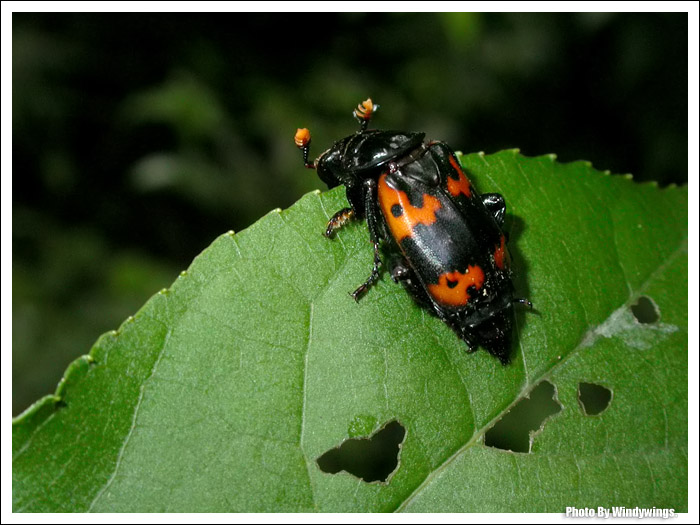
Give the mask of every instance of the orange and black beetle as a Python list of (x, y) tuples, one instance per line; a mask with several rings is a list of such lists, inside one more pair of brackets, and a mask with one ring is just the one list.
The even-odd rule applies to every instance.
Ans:
[(506, 208), (504, 198), (498, 193), (478, 194), (462, 169), (453, 151), (444, 143), (436, 141), (424, 142), (425, 133), (415, 132), (367, 130), (369, 120), (378, 107), (368, 98), (352, 113), (361, 123), (361, 130), (337, 142), (312, 163), (308, 162), (310, 135), (308, 129), (298, 129), (294, 141), (302, 151), (305, 166), (316, 170), (321, 179), (330, 189), (343, 183), (350, 206), (335, 213), (328, 223), (325, 234), (328, 238), (350, 220), (366, 218), (374, 251), (374, 266), (368, 279), (350, 295), (357, 301), (379, 277), (381, 263), (379, 241), (385, 242), (390, 256), (391, 277), (396, 282), (400, 281), (417, 303), (446, 322), (473, 351), (479, 344), (505, 364), (509, 361), (513, 320), (513, 303), (532, 305), (528, 300), (514, 298), (509, 254), (502, 229)]

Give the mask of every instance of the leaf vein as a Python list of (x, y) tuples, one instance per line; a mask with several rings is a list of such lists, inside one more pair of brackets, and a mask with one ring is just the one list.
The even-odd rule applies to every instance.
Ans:
[(315, 497), (314, 487), (312, 481), (311, 464), (303, 446), (306, 423), (307, 399), (308, 369), (308, 362), (312, 341), (314, 310), (314, 303), (311, 301), (309, 311), (309, 326), (307, 336), (306, 352), (304, 358), (304, 365), (302, 379), (302, 407), (300, 425), (299, 447), (305, 462), (309, 483), (309, 487), (314, 508), (318, 509)]
[(125, 451), (127, 446), (130, 441), (136, 426), (137, 417), (142, 404), (146, 387), (149, 382), (154, 375), (165, 351), (172, 331), (168, 331), (165, 336), (161, 348), (148, 376), (144, 381), (141, 386), (139, 394), (132, 418), (131, 425), (128, 431), (121, 448), (120, 448), (112, 474), (105, 484), (95, 497), (86, 512), (91, 512), (97, 502), (113, 483), (116, 478), (117, 473), (122, 463)]

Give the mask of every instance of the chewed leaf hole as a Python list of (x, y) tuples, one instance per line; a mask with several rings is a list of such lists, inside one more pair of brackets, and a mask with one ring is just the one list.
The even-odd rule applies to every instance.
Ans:
[(402, 424), (397, 421), (392, 421), (369, 437), (348, 439), (339, 446), (329, 450), (317, 459), (318, 466), (323, 472), (335, 474), (343, 470), (367, 482), (386, 482), (398, 466), (401, 444), (405, 437), (406, 431)]
[(640, 296), (637, 302), (630, 307), (633, 314), (639, 323), (646, 324), (658, 322), (660, 316), (658, 306), (648, 296)]
[(612, 391), (606, 387), (596, 384), (583, 382), (579, 384), (579, 401), (584, 413), (589, 416), (594, 416), (600, 414), (608, 408), (612, 398)]
[(533, 436), (543, 428), (546, 419), (560, 412), (562, 408), (555, 395), (555, 389), (551, 382), (543, 381), (530, 392), (528, 397), (521, 400), (490, 429), (485, 433), (485, 445), (496, 448), (517, 452), (530, 453)]

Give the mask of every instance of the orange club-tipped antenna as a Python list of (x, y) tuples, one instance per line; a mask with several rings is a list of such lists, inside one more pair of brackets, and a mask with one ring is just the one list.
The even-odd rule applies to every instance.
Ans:
[(311, 140), (311, 136), (309, 130), (306, 128), (299, 128), (296, 133), (294, 137), (294, 141), (298, 148), (302, 151), (304, 165), (306, 168), (315, 169), (317, 164), (308, 162), (309, 149)]
[[(352, 116), (357, 119), (361, 126), (361, 132), (365, 131), (373, 114), (379, 109), (379, 105), (373, 103), (370, 97), (364, 101), (358, 104), (357, 108), (353, 110)], [(306, 128), (298, 128), (293, 139), (298, 148), (302, 151), (304, 166), (311, 169), (316, 169), (316, 163), (308, 161), (311, 138), (310, 131)]]
[(360, 122), (361, 126), (361, 131), (365, 131), (372, 116), (374, 112), (375, 112), (379, 109), (379, 105), (373, 103), (370, 97), (364, 101), (361, 102), (353, 112), (353, 116)]

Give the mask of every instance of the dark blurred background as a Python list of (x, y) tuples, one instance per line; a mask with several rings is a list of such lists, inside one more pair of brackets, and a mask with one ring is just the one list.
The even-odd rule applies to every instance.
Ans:
[(655, 180), (664, 185), (687, 181), (688, 19), (684, 14), (14, 14), (13, 19), (13, 224), (13, 410), (15, 415), (41, 396), (53, 392), (68, 362), (86, 352), (101, 333), (115, 328), (158, 290), (168, 286), (219, 233), (245, 228), (272, 208), (289, 206), (307, 192), (323, 186), (314, 175), (303, 168), (292, 138), (297, 127), (309, 127), (314, 137), (312, 156), (357, 128), (350, 111), (368, 95), (382, 106), (374, 122), (377, 127), (420, 130), (465, 152), (519, 147), (525, 155), (556, 153), (560, 161), (590, 160), (597, 169), (634, 174), (636, 180)]

